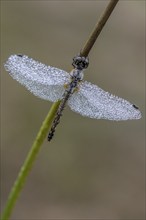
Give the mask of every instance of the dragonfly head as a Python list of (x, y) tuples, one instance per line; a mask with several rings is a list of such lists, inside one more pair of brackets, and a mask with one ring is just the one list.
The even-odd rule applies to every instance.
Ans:
[(77, 69), (82, 70), (87, 68), (89, 64), (89, 60), (88, 57), (82, 57), (78, 55), (73, 58), (73, 63), (72, 64), (75, 69)]

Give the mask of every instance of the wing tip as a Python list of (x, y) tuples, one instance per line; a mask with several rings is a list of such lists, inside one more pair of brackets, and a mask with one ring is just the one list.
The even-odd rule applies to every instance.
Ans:
[(139, 107), (134, 104), (132, 104), (132, 106), (134, 110), (134, 114), (132, 119), (141, 119), (142, 117), (142, 115), (139, 109)]

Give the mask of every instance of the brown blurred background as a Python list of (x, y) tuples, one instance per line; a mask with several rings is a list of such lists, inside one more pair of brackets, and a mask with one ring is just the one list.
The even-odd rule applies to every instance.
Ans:
[[(85, 75), (85, 79), (114, 94), (124, 98), (139, 106), (143, 116), (141, 120), (118, 122), (85, 118), (73, 112), (67, 107), (56, 132), (55, 137), (50, 144), (45, 140), (38, 158), (17, 203), (12, 216), (12, 220), (51, 219), (59, 218), (66, 219), (78, 218), (115, 219), (144, 219), (144, 118), (145, 111), (144, 107), (145, 67), (145, 56), (144, 52), (145, 42), (145, 1), (127, 1), (119, 2), (107, 23), (90, 54), (90, 65)], [(43, 120), (51, 107), (52, 103), (38, 99), (10, 77), (4, 69), (3, 64), (11, 54), (25, 54), (43, 63), (69, 71), (71, 70), (72, 57), (78, 53), (85, 42), (98, 19), (108, 3), (106, 0), (98, 1), (13, 1), (1, 1), (2, 10), (1, 21), (2, 32), (1, 51), (1, 82), (2, 87), (1, 104), (2, 115), (1, 154), (1, 182), (2, 208), (4, 206), (10, 190), (23, 163)]]

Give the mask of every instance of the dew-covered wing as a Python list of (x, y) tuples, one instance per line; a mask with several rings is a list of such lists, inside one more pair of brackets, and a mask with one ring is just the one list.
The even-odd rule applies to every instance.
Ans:
[(23, 85), (31, 92), (35, 95), (43, 99), (52, 101), (53, 102), (57, 101), (57, 100), (61, 99), (62, 95), (64, 92), (64, 84), (69, 83), (70, 79), (70, 77), (68, 73), (60, 69), (54, 67), (48, 66), (47, 66), (32, 59), (27, 56), (23, 55), (13, 55), (8, 58), (8, 59), (4, 66), (5, 66), (5, 68), (13, 78)]
[(137, 119), (141, 118), (141, 114), (137, 107), (136, 106), (121, 98), (115, 96), (90, 83), (88, 82), (82, 82), (79, 86), (79, 90), (75, 92), (74, 93), (70, 98), (68, 102), (68, 104), (72, 110), (84, 116), (86, 116), (92, 118), (101, 119), (116, 120), (116, 121), (132, 119)]

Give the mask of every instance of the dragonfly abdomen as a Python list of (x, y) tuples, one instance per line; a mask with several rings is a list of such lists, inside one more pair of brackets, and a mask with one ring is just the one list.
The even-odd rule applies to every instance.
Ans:
[(76, 87), (77, 87), (78, 81), (75, 77), (68, 86), (68, 87), (65, 91), (63, 95), (63, 99), (62, 99), (58, 109), (55, 117), (53, 121), (52, 126), (48, 135), (48, 141), (51, 141), (52, 137), (53, 138), (56, 128), (60, 121), (60, 119), (62, 115), (62, 113), (64, 109), (69, 98), (73, 92)]

